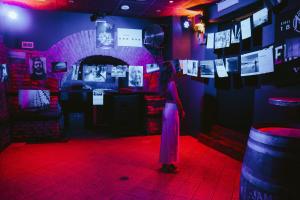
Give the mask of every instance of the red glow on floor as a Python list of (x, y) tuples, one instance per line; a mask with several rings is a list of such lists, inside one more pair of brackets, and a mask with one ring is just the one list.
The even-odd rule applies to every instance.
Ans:
[(71, 140), (65, 143), (36, 144), (14, 143), (0, 154), (0, 195), (1, 199), (96, 199), (156, 199), (165, 199), (224, 200), (238, 200), (240, 168), (241, 163), (200, 143), (195, 139), (189, 136), (181, 136), (180, 147), (180, 162), (178, 166), (180, 170), (178, 174), (166, 174), (159, 172), (158, 156), (160, 140), (160, 136), (141, 136), (135, 137), (108, 139), (91, 139)]

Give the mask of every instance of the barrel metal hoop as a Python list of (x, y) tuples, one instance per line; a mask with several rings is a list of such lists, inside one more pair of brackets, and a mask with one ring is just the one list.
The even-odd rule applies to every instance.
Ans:
[(259, 179), (250, 174), (250, 173), (247, 167), (245, 166), (243, 166), (242, 169), (242, 174), (245, 178), (248, 181), (253, 185), (259, 187), (257, 188), (262, 188), (268, 191), (269, 192), (274, 192), (285, 191), (285, 188), (277, 185), (276, 184), (272, 184), (270, 183)]
[(280, 140), (273, 136), (267, 135), (265, 133), (253, 128), (252, 128), (250, 132), (250, 133), (249, 137), (253, 140), (257, 142), (269, 145), (281, 147), (287, 147), (289, 143), (289, 140), (284, 138), (280, 138)]
[(255, 151), (260, 153), (269, 155), (273, 157), (285, 158), (289, 158), (289, 157), (291, 158), (292, 156), (287, 154), (283, 152), (277, 151), (273, 151), (273, 150), (261, 147), (258, 145), (250, 141), (248, 141), (248, 144), (247, 142), (249, 148)]

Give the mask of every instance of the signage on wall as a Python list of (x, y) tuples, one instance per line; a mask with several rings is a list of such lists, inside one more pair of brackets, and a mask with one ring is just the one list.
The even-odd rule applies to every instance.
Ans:
[(118, 42), (118, 46), (136, 47), (142, 47), (142, 30), (140, 29), (132, 29), (118, 28), (117, 32)]
[(286, 11), (288, 12), (281, 13), (277, 16), (276, 23), (276, 41), (280, 41), (285, 39), (287, 38), (300, 36), (300, 8), (297, 8), (297, 9)]
[(218, 3), (217, 4), (217, 8), (218, 12), (219, 12), (236, 4), (239, 3), (239, 0), (224, 0)]
[(21, 45), (23, 49), (33, 49), (34, 47), (34, 42), (24, 41), (22, 41)]

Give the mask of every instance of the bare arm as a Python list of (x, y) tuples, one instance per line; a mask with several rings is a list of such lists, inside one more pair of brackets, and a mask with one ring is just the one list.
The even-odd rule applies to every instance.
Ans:
[(172, 96), (179, 110), (180, 116), (183, 118), (185, 115), (184, 109), (183, 108), (182, 103), (179, 97), (176, 85), (174, 81), (171, 81), (169, 85), (169, 89)]

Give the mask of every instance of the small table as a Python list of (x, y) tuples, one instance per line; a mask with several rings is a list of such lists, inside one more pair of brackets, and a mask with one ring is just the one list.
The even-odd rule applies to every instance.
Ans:
[(269, 104), (277, 106), (288, 107), (300, 107), (300, 98), (288, 97), (272, 97), (268, 99)]

